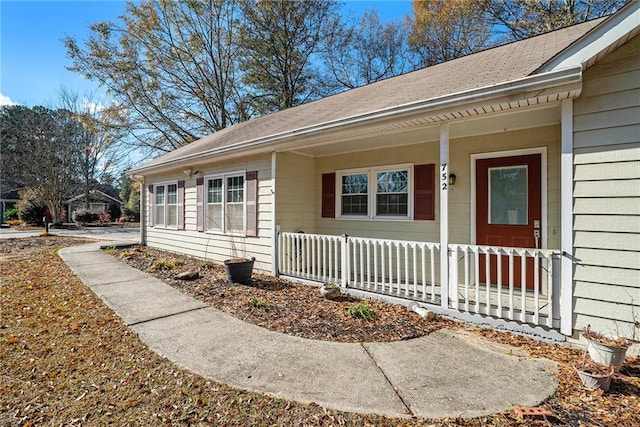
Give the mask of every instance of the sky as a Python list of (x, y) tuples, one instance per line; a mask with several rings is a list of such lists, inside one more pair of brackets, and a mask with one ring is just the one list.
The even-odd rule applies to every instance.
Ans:
[[(80, 75), (65, 69), (72, 64), (66, 54), (62, 39), (69, 35), (79, 41), (85, 40), (89, 33), (88, 26), (93, 23), (103, 21), (116, 21), (125, 11), (125, 1), (101, 0), (34, 1), (30, 0), (0, 0), (0, 105), (11, 104), (20, 104), (30, 107), (41, 105), (51, 107), (55, 105), (61, 86), (83, 96), (92, 94), (94, 99), (103, 96), (97, 84), (84, 78)], [(344, 14), (361, 15), (364, 10), (376, 9), (383, 20), (402, 19), (411, 12), (411, 0), (394, 0), (378, 1), (348, 0), (343, 8)]]

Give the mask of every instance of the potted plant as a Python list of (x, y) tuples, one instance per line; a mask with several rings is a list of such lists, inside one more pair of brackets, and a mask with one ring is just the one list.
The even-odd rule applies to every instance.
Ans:
[[(251, 257), (247, 256), (244, 246), (239, 250), (234, 234), (230, 234), (229, 239), (231, 250), (231, 258), (223, 261), (228, 282), (242, 284), (246, 285), (250, 284), (255, 260), (255, 257)], [(231, 219), (228, 215), (224, 218), (227, 223), (227, 229), (229, 230), (233, 228)]]
[(603, 366), (587, 359), (585, 354), (583, 358), (582, 363), (575, 367), (577, 373), (585, 388), (593, 390), (601, 390), (605, 392), (609, 390), (612, 376), (614, 372), (614, 367), (610, 366)]
[(255, 260), (254, 256), (253, 258), (232, 258), (224, 261), (225, 270), (228, 282), (232, 283), (247, 284), (251, 282), (253, 267)]
[(593, 361), (601, 365), (613, 367), (618, 370), (623, 364), (626, 356), (626, 352), (632, 343), (632, 341), (624, 338), (609, 336), (596, 332), (590, 330), (590, 326), (583, 329), (583, 335), (587, 341), (587, 351)]
[(332, 300), (337, 298), (340, 294), (340, 290), (338, 286), (334, 283), (332, 282), (328, 282), (321, 286), (320, 291), (321, 295), (325, 298)]

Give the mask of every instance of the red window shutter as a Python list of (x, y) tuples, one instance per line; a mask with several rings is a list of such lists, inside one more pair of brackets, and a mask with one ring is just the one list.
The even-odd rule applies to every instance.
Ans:
[(196, 178), (196, 198), (197, 220), (197, 231), (202, 232), (204, 231), (204, 220), (205, 216), (204, 201), (204, 197), (205, 193), (204, 188), (204, 178)]
[(153, 228), (154, 224), (155, 205), (154, 190), (154, 186), (149, 184), (148, 189), (148, 226)]
[(414, 220), (435, 220), (435, 164), (428, 164), (426, 165), (418, 165), (414, 166)]
[(246, 236), (251, 237), (256, 237), (258, 234), (258, 212), (257, 208), (258, 194), (258, 181), (257, 177), (258, 173), (257, 171), (252, 171), (246, 173), (246, 227)]
[(336, 173), (327, 173), (322, 175), (322, 197), (321, 216), (324, 218), (335, 218), (335, 208), (336, 202), (335, 197)]
[(185, 202), (184, 204), (185, 196), (185, 180), (179, 180), (177, 187), (177, 216), (178, 214), (177, 222), (178, 230), (185, 230)]

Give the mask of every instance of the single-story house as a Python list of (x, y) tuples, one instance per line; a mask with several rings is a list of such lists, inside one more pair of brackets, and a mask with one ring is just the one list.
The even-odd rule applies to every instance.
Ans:
[(6, 211), (15, 208), (16, 204), (20, 198), (19, 193), (20, 185), (9, 179), (0, 179), (0, 223), (5, 223), (4, 215)]
[[(96, 213), (107, 212), (111, 214), (112, 220), (117, 220), (121, 215), (124, 203), (120, 198), (118, 193), (111, 185), (103, 185), (89, 191), (89, 211)], [(65, 201), (67, 208), (67, 221), (73, 222), (72, 217), (74, 212), (80, 209), (85, 209), (86, 205), (85, 200), (86, 195), (83, 193), (75, 196)]]
[(414, 302), (452, 316), (535, 334), (552, 339), (578, 339), (580, 329), (589, 325), (595, 330), (633, 337), (640, 310), (640, 2), (631, 2), (613, 15), (491, 49), (231, 126), (132, 169), (130, 173), (143, 184), (141, 241), (149, 246), (218, 261), (242, 255), (256, 257), (255, 268), (272, 274), (320, 283), (332, 281), (353, 292)]

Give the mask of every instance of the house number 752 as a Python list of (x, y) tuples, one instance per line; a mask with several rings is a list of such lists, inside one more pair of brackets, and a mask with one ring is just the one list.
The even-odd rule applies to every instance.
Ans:
[(443, 163), (441, 166), (441, 186), (442, 190), (447, 190), (448, 186), (448, 175), (447, 170), (448, 172), (448, 167), (447, 163)]

